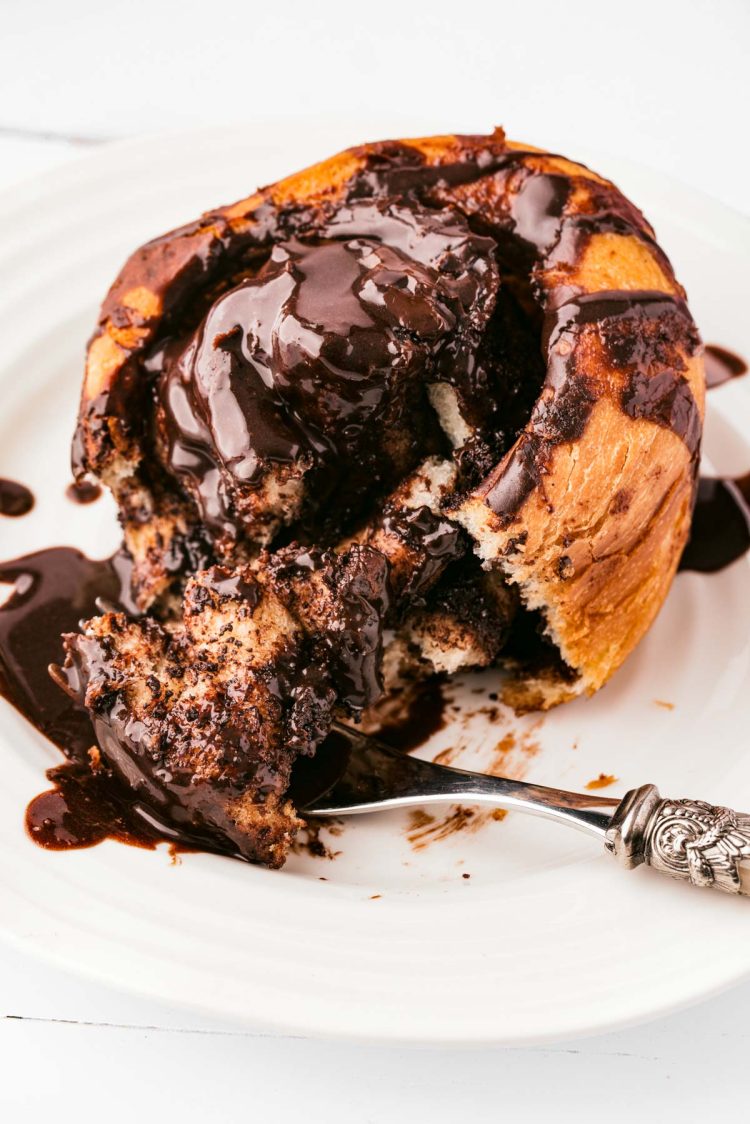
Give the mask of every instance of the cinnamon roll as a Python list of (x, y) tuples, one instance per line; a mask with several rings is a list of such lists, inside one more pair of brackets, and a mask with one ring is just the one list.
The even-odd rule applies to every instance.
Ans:
[(146, 244), (128, 260), (105, 299), (89, 349), (73, 455), (75, 474), (95, 476), (113, 490), (133, 565), (133, 594), (145, 617), (102, 616), (68, 639), (68, 684), (96, 716), (104, 753), (126, 778), (136, 751), (122, 723), (146, 728), (147, 784), (156, 803), (168, 785), (157, 774), (201, 775), (201, 817), (246, 857), (280, 863), (297, 820), (286, 796), (290, 765), (297, 753), (313, 753), (336, 709), (356, 718), (383, 694), (384, 651), (390, 646), (413, 675), (449, 674), (466, 667), (503, 666), (512, 672), (505, 696), (519, 708), (546, 708), (602, 686), (646, 633), (666, 596), (688, 535), (705, 405), (700, 338), (672, 269), (648, 222), (611, 182), (564, 157), (510, 142), (499, 128), (490, 136), (447, 136), (361, 145)]

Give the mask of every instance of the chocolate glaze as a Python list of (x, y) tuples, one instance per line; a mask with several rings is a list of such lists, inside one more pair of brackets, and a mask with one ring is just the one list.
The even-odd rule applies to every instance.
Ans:
[[(192, 331), (205, 313), (206, 294), (226, 291), (237, 274), (253, 272), (270, 248), (293, 237), (327, 239), (338, 210), (355, 209), (364, 200), (411, 209), (451, 206), (468, 217), (470, 225), (499, 243), (503, 264), (513, 273), (520, 262), (525, 274), (539, 266), (566, 265), (577, 260), (591, 235), (613, 231), (646, 240), (659, 257), (652, 230), (638, 210), (609, 183), (585, 180), (586, 201), (571, 203), (571, 182), (567, 173), (539, 169), (538, 162), (552, 155), (508, 148), (502, 128), (487, 136), (456, 137), (452, 156), (443, 163), (426, 162), (425, 154), (409, 142), (381, 142), (353, 151), (362, 166), (345, 187), (342, 204), (334, 191), (331, 204), (314, 195), (308, 204), (292, 202), (279, 206), (271, 189), (254, 198), (243, 215), (239, 206), (215, 212), (147, 245), (131, 258), (103, 304), (100, 326), (110, 318), (120, 327), (137, 327), (131, 357), (102, 400), (87, 401), (73, 456), (79, 472), (96, 466), (111, 446), (113, 431), (106, 418), (111, 415), (123, 436), (139, 440), (139, 428), (150, 411), (147, 399), (149, 382), (138, 369), (138, 351), (182, 324)], [(120, 299), (128, 290), (143, 284), (144, 274), (165, 312), (147, 319)]]
[(216, 533), (240, 537), (243, 494), (256, 490), (270, 470), (309, 476), (307, 506), (325, 512), (324, 522), (340, 523), (367, 504), (368, 496), (392, 486), (427, 450), (425, 378), (433, 368), (469, 366), (498, 285), (491, 240), (472, 234), (463, 220), (453, 213), (362, 201), (340, 209), (312, 241), (293, 239), (278, 243), (259, 272), (219, 297), (196, 332), (162, 346), (149, 360), (149, 371), (158, 374), (157, 430), (166, 468), (196, 500), (203, 522)]
[(340, 701), (350, 712), (356, 713), (373, 703), (380, 696), (383, 686), (382, 674), (383, 626), (389, 603), (387, 579), (387, 566), (379, 553), (362, 546), (357, 553), (372, 555), (363, 566), (355, 564), (337, 586), (336, 611), (329, 620), (323, 638)]
[(135, 621), (111, 613), (81, 634), (65, 637), (66, 661), (55, 673), (62, 687), (90, 713), (103, 760), (133, 790), (136, 809), (164, 835), (171, 834), (206, 848), (275, 866), (295, 823), (284, 803), (292, 761), (298, 753), (312, 753), (329, 728), (334, 697), (325, 665), (316, 659), (305, 639), (285, 629), (269, 634), (269, 615), (279, 611), (267, 601), (256, 628), (251, 623), (264, 595), (249, 571), (238, 575), (217, 567), (198, 576), (185, 590), (183, 629), (168, 634), (152, 620)]
[[(380, 194), (403, 188), (417, 197), (440, 203), (458, 202), (476, 228), (490, 233), (498, 241), (505, 270), (529, 272), (540, 266), (544, 268), (571, 265), (579, 260), (592, 236), (606, 234), (635, 237), (644, 242), (667, 272), (671, 271), (670, 263), (656, 242), (653, 231), (641, 212), (610, 183), (586, 179), (587, 202), (583, 213), (571, 211), (572, 184), (565, 175), (536, 169), (536, 161), (541, 154), (526, 150), (499, 151), (494, 147), (454, 164), (419, 169), (370, 171), (364, 176)], [(474, 189), (478, 180), (487, 183), (490, 198), (499, 208), (492, 222), (487, 221), (487, 197)], [(496, 130), (495, 141), (501, 141), (501, 130)]]
[(714, 388), (743, 375), (747, 372), (748, 368), (747, 362), (740, 356), (718, 345), (705, 344), (704, 359), (706, 378), (706, 386), (710, 389)]
[(20, 517), (32, 510), (35, 503), (33, 493), (25, 486), (8, 478), (0, 478), (0, 515), (12, 517)]
[(377, 700), (383, 688), (382, 673), (383, 627), (390, 603), (389, 565), (380, 552), (367, 545), (355, 544), (342, 554), (293, 544), (268, 557), (267, 571), (277, 595), (295, 609), (315, 638), (322, 663), (329, 668), (340, 704), (350, 713), (357, 714)]
[(694, 458), (700, 444), (702, 425), (699, 410), (688, 381), (670, 369), (653, 376), (637, 370), (631, 376), (629, 384), (622, 397), (623, 410), (632, 418), (644, 418), (673, 431), (683, 440)]
[(432, 191), (468, 185), (485, 175), (489, 175), (513, 165), (518, 157), (515, 152), (503, 151), (504, 139), (500, 129), (497, 147), (491, 143), (479, 150), (458, 160), (432, 165), (425, 165), (423, 154), (414, 146), (398, 141), (382, 142), (359, 151), (365, 160), (365, 167), (354, 176), (348, 188), (348, 200), (358, 200), (363, 198), (392, 197), (399, 198), (412, 197), (421, 198)]
[(729, 565), (745, 554), (750, 547), (750, 474), (740, 477), (723, 479), (701, 478), (698, 485), (690, 537), (682, 556), (678, 569), (696, 571), (704, 573), (714, 573)]
[(87, 505), (97, 500), (102, 495), (102, 489), (100, 484), (93, 480), (84, 477), (79, 480), (74, 481), (67, 486), (65, 492), (66, 497), (72, 502), (81, 505)]
[[(458, 198), (462, 210), (471, 216), (478, 228), (489, 230), (501, 242), (504, 263), (528, 265), (541, 258), (550, 266), (577, 261), (591, 235), (603, 233), (628, 234), (647, 242), (666, 266), (670, 265), (655, 241), (653, 231), (639, 210), (610, 183), (586, 180), (588, 198), (586, 213), (567, 213), (572, 184), (566, 175), (537, 170), (534, 163), (542, 154), (527, 150), (505, 148), (503, 131), (498, 129), (486, 145), (478, 150), (467, 147), (458, 161), (425, 166), (423, 154), (408, 144), (388, 142), (370, 147), (365, 154), (366, 168), (353, 178), (348, 198), (377, 197), (410, 197), (434, 203), (454, 203)], [(497, 225), (486, 223), (486, 200), (473, 194), (474, 185), (482, 180), (489, 184), (493, 199), (502, 199)], [(478, 138), (466, 137), (469, 146)]]
[[(145, 369), (160, 382), (159, 442), (168, 470), (198, 502), (201, 517), (216, 533), (236, 538), (243, 521), (243, 489), (256, 489), (264, 464), (283, 464), (282, 480), (310, 473), (309, 502), (330, 512), (329, 497), (335, 493), (340, 523), (367, 502), (367, 493), (385, 489), (390, 463), (384, 449), (396, 444), (382, 391), (382, 346), (410, 330), (423, 354), (419, 381), (424, 381), (426, 358), (438, 377), (461, 387), (462, 373), (486, 368), (481, 359), (488, 314), (498, 302), (497, 282), (478, 284), (477, 275), (500, 258), (513, 288), (525, 275), (525, 308), (544, 304), (535, 270), (576, 262), (590, 236), (607, 232), (645, 239), (654, 251), (653, 231), (638, 210), (607, 182), (585, 181), (586, 203), (571, 203), (571, 176), (537, 167), (538, 153), (509, 149), (500, 128), (490, 137), (457, 138), (456, 156), (442, 164), (426, 164), (423, 152), (406, 142), (386, 142), (356, 151), (365, 166), (349, 182), (342, 204), (277, 208), (268, 200), (256, 208), (241, 231), (231, 231), (220, 212), (167, 239), (178, 257), (193, 243), (195, 277), (224, 272), (224, 290), (197, 329), (159, 345)], [(543, 475), (553, 445), (580, 437), (595, 391), (576, 376), (574, 360), (549, 371), (548, 385), (570, 384), (570, 393), (540, 404), (530, 440), (526, 438), (490, 504), (511, 517)], [(682, 302), (665, 294), (606, 293), (565, 306), (584, 326), (604, 314), (600, 335), (616, 360), (629, 336), (631, 352), (638, 327), (625, 321), (662, 320), (654, 335), (669, 343), (671, 317), (682, 340), (693, 328)], [(633, 354), (627, 360), (635, 381), (622, 406), (677, 428), (688, 441), (696, 441), (696, 414), (684, 385), (653, 399), (638, 382), (647, 357)], [(468, 468), (468, 488), (509, 448), (529, 413), (520, 412), (501, 439), (489, 443), (476, 434), (458, 456)], [(446, 269), (463, 295), (464, 329), (445, 325), (456, 307), (424, 269), (445, 273), (445, 222), (463, 229), (458, 263)], [(232, 262), (275, 242), (270, 261), (231, 289)], [(369, 393), (352, 430), (344, 387), (351, 372), (365, 378)], [(393, 408), (418, 428), (424, 416), (417, 387)], [(425, 434), (416, 434), (393, 479), (425, 452)], [(487, 236), (484, 247), (466, 242), (466, 221)], [(185, 298), (183, 273), (174, 281), (182, 297), (167, 289), (171, 308)], [(496, 395), (480, 380), (486, 419)], [(425, 288), (405, 305), (401, 284)], [(234, 409), (214, 410), (212, 399), (234, 402)], [(144, 248), (158, 262), (162, 243)], [(379, 259), (374, 278), (370, 274), (368, 253)], [(102, 314), (118, 307), (113, 291)], [(304, 540), (321, 541), (319, 524)], [(392, 254), (407, 256), (393, 269)], [(124, 403), (113, 403), (114, 413), (121, 416)], [(125, 410), (128, 425), (138, 412)]]
[(411, 603), (431, 587), (449, 562), (460, 557), (466, 549), (464, 537), (460, 527), (446, 518), (435, 514), (426, 505), (415, 509), (386, 509), (381, 520), (383, 531), (398, 538), (407, 546), (411, 555), (407, 582), (398, 591), (399, 598)]
[[(0, 579), (14, 582), (17, 590), (0, 610), (0, 658), (2, 693), (44, 734), (52, 739), (72, 761), (47, 772), (55, 787), (32, 800), (25, 816), (29, 834), (37, 844), (56, 850), (89, 846), (109, 838), (149, 848), (163, 841), (187, 850), (196, 846), (220, 851), (215, 837), (201, 839), (155, 819), (108, 768), (92, 772), (88, 765), (88, 751), (97, 741), (89, 717), (55, 686), (46, 671), (47, 664), (61, 656), (60, 633), (74, 628), (78, 616), (93, 613), (98, 598), (115, 601), (127, 596), (122, 589), (124, 574), (122, 560), (93, 562), (70, 548), (55, 548), (1, 565)], [(750, 475), (732, 480), (700, 480), (691, 536), (679, 569), (713, 573), (732, 563), (750, 548)], [(444, 705), (438, 680), (431, 680), (416, 694), (405, 715), (380, 730), (380, 740), (409, 752), (442, 726)], [(290, 795), (301, 806), (328, 790), (342, 774), (349, 756), (347, 740), (331, 734), (314, 759), (301, 759), (294, 765)]]
[[(147, 759), (135, 725), (113, 695), (110, 710), (90, 717), (81, 702), (84, 677), (81, 661), (50, 677), (48, 667), (63, 660), (61, 634), (74, 632), (81, 617), (91, 617), (103, 602), (133, 609), (129, 601), (128, 560), (121, 556), (94, 562), (72, 548), (54, 548), (0, 565), (0, 581), (14, 584), (14, 591), (0, 609), (0, 689), (3, 695), (69, 758), (68, 763), (51, 769), (47, 774), (54, 787), (31, 801), (25, 819), (30, 836), (39, 844), (55, 850), (89, 846), (107, 837), (150, 848), (163, 841), (181, 849), (204, 849), (246, 858), (245, 840), (225, 822), (218, 831), (205, 808), (204, 830), (194, 812), (205, 792), (180, 787), (179, 776), (168, 782), (163, 775), (147, 775)], [(314, 667), (295, 676), (292, 666), (279, 669), (276, 683), (285, 703), (293, 697), (295, 717), (302, 722), (310, 713), (305, 694), (320, 690)], [(219, 595), (244, 596), (253, 589), (235, 575), (225, 578), (217, 572), (216, 583)], [(310, 729), (301, 730), (289, 723), (290, 746), (297, 740), (309, 752), (312, 739)], [(140, 764), (144, 783), (131, 784)], [(86, 653), (93, 658), (91, 644)]]

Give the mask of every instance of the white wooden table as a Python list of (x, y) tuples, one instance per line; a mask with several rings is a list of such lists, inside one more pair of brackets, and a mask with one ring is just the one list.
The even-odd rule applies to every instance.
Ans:
[[(430, 6), (380, 0), (376, 8), (335, 3), (254, 6), (250, 2), (94, 4), (4, 0), (0, 41), (0, 187), (44, 171), (109, 138), (150, 130), (303, 114), (314, 129), (316, 117), (343, 113), (362, 122), (361, 138), (427, 129), (481, 129), (502, 122), (517, 137), (575, 152), (576, 139), (659, 167), (747, 212), (750, 163), (742, 127), (749, 93), (745, 74), (750, 12), (746, 0), (643, 2), (615, 5), (539, 0), (531, 7), (431, 1)], [(402, 1121), (500, 1118), (623, 1121), (639, 1111), (648, 1122), (661, 1110), (690, 1121), (727, 1108), (744, 1118), (750, 984), (651, 1025), (551, 1047), (519, 1050), (399, 1050), (274, 1037), (216, 1022), (105, 989), (0, 947), (0, 1120), (112, 1121), (165, 1119), (225, 1121), (241, 1113), (251, 1120)]]

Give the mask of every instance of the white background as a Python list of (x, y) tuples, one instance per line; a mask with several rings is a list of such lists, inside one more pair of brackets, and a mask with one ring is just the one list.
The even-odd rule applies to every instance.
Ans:
[[(740, 210), (748, 211), (747, 77), (750, 19), (748, 0), (633, 2), (443, 3), (341, 3), (163, 2), (85, 3), (80, 0), (4, 0), (0, 5), (0, 186), (37, 174), (107, 139), (166, 129), (303, 116), (313, 133), (320, 120), (346, 119), (353, 141), (425, 131), (482, 131), (503, 123), (511, 136), (576, 156), (576, 144), (615, 152), (666, 171)], [(652, 1025), (543, 1049), (462, 1051), (393, 1050), (269, 1037), (107, 991), (3, 949), (0, 956), (0, 1101), (9, 1121), (55, 1116), (58, 1122), (171, 1118), (223, 1121), (240, 1114), (250, 1119), (350, 1121), (488, 1120), (513, 1113), (522, 1120), (626, 1120), (639, 1111), (647, 1122), (673, 1110), (689, 1121), (724, 1107), (744, 1118), (750, 985)]]

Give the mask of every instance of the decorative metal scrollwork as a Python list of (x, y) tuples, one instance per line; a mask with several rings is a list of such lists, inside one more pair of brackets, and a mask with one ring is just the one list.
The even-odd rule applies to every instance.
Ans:
[[(731, 893), (750, 893), (750, 816), (697, 800), (660, 800), (648, 821), (643, 840), (643, 860), (652, 867), (677, 878), (687, 879), (695, 885), (715, 888)], [(743, 886), (742, 860), (749, 860)]]

